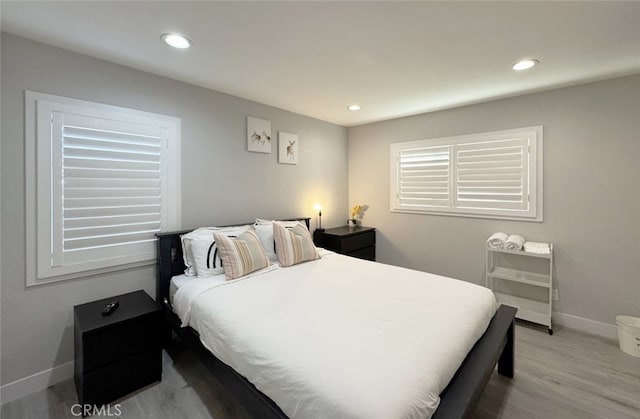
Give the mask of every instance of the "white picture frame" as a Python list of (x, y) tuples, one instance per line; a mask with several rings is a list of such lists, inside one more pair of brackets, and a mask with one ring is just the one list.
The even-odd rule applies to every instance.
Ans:
[(247, 119), (247, 148), (249, 152), (271, 153), (271, 121), (248, 116)]
[(278, 137), (278, 162), (282, 164), (298, 165), (299, 147), (299, 142), (298, 135), (290, 133), (280, 131)]

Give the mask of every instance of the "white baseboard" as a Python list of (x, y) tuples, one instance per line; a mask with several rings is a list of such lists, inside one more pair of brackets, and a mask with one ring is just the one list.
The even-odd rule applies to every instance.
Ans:
[(0, 404), (4, 404), (48, 387), (73, 377), (74, 369), (74, 362), (72, 361), (57, 366), (47, 370), (39, 372), (4, 385), (0, 387)]
[(582, 331), (591, 334), (607, 338), (614, 339), (618, 339), (617, 326), (615, 325), (609, 324), (575, 316), (558, 312), (553, 312), (552, 318), (554, 323), (570, 328)]

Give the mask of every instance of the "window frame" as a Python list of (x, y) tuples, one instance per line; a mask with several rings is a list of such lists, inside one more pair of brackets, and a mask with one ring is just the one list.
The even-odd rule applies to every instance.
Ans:
[[(464, 217), (539, 222), (543, 222), (543, 126), (528, 127), (429, 139), (402, 142), (390, 143), (390, 211), (397, 213), (455, 216)], [(512, 139), (513, 137), (527, 138), (529, 142), (528, 163), (528, 192), (529, 206), (528, 210), (476, 208), (461, 208), (456, 206), (457, 184), (456, 170), (457, 162), (457, 156), (452, 147), (460, 144), (465, 144)], [(426, 206), (422, 208), (399, 204), (399, 153), (403, 150), (424, 147), (441, 147), (450, 146), (449, 175), (449, 205), (440, 207), (436, 206)]]
[(37, 92), (26, 90), (25, 95), (25, 183), (26, 199), (25, 203), (26, 229), (26, 287), (155, 264), (155, 247), (152, 243), (134, 255), (122, 254), (118, 256), (111, 254), (105, 258), (52, 266), (53, 255), (61, 250), (53, 244), (52, 234), (56, 227), (53, 213), (62, 209), (62, 200), (54, 194), (52, 167), (62, 162), (55, 163), (52, 148), (54, 141), (50, 123), (46, 124), (47, 112), (51, 111), (73, 113), (90, 117), (111, 119), (115, 121), (151, 125), (167, 131), (167, 140), (162, 149), (161, 179), (163, 192), (168, 194), (161, 207), (162, 216), (161, 230), (178, 230), (181, 224), (180, 163), (181, 122), (180, 118)]

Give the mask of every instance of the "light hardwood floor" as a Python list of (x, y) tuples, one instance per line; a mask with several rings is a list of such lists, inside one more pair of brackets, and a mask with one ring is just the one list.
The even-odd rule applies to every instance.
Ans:
[[(500, 418), (511, 419), (589, 419), (595, 418), (616, 419), (640, 419), (640, 359), (622, 353), (615, 342), (568, 329), (557, 328), (553, 336), (548, 335), (545, 328), (519, 323), (516, 329), (516, 376), (512, 381), (494, 373), (480, 402), (474, 419)], [(217, 383), (191, 353), (178, 346), (164, 355), (163, 382), (148, 387), (112, 404), (119, 403), (123, 418), (188, 419), (213, 418), (218, 419), (250, 417), (232, 396)], [(3, 405), (0, 412), (3, 419), (22, 419), (73, 418), (71, 407), (77, 400), (72, 379), (42, 391)]]

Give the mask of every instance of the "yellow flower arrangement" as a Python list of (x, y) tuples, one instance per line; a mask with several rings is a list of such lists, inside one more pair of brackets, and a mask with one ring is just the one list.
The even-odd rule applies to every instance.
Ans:
[(351, 218), (354, 219), (358, 218), (362, 218), (363, 214), (364, 206), (362, 205), (355, 205), (351, 210)]
[(369, 207), (368, 205), (362, 205), (358, 204), (351, 208), (351, 216), (352, 217), (347, 220), (347, 224), (349, 227), (353, 227), (357, 226), (358, 221), (356, 220), (363, 218), (365, 213)]

